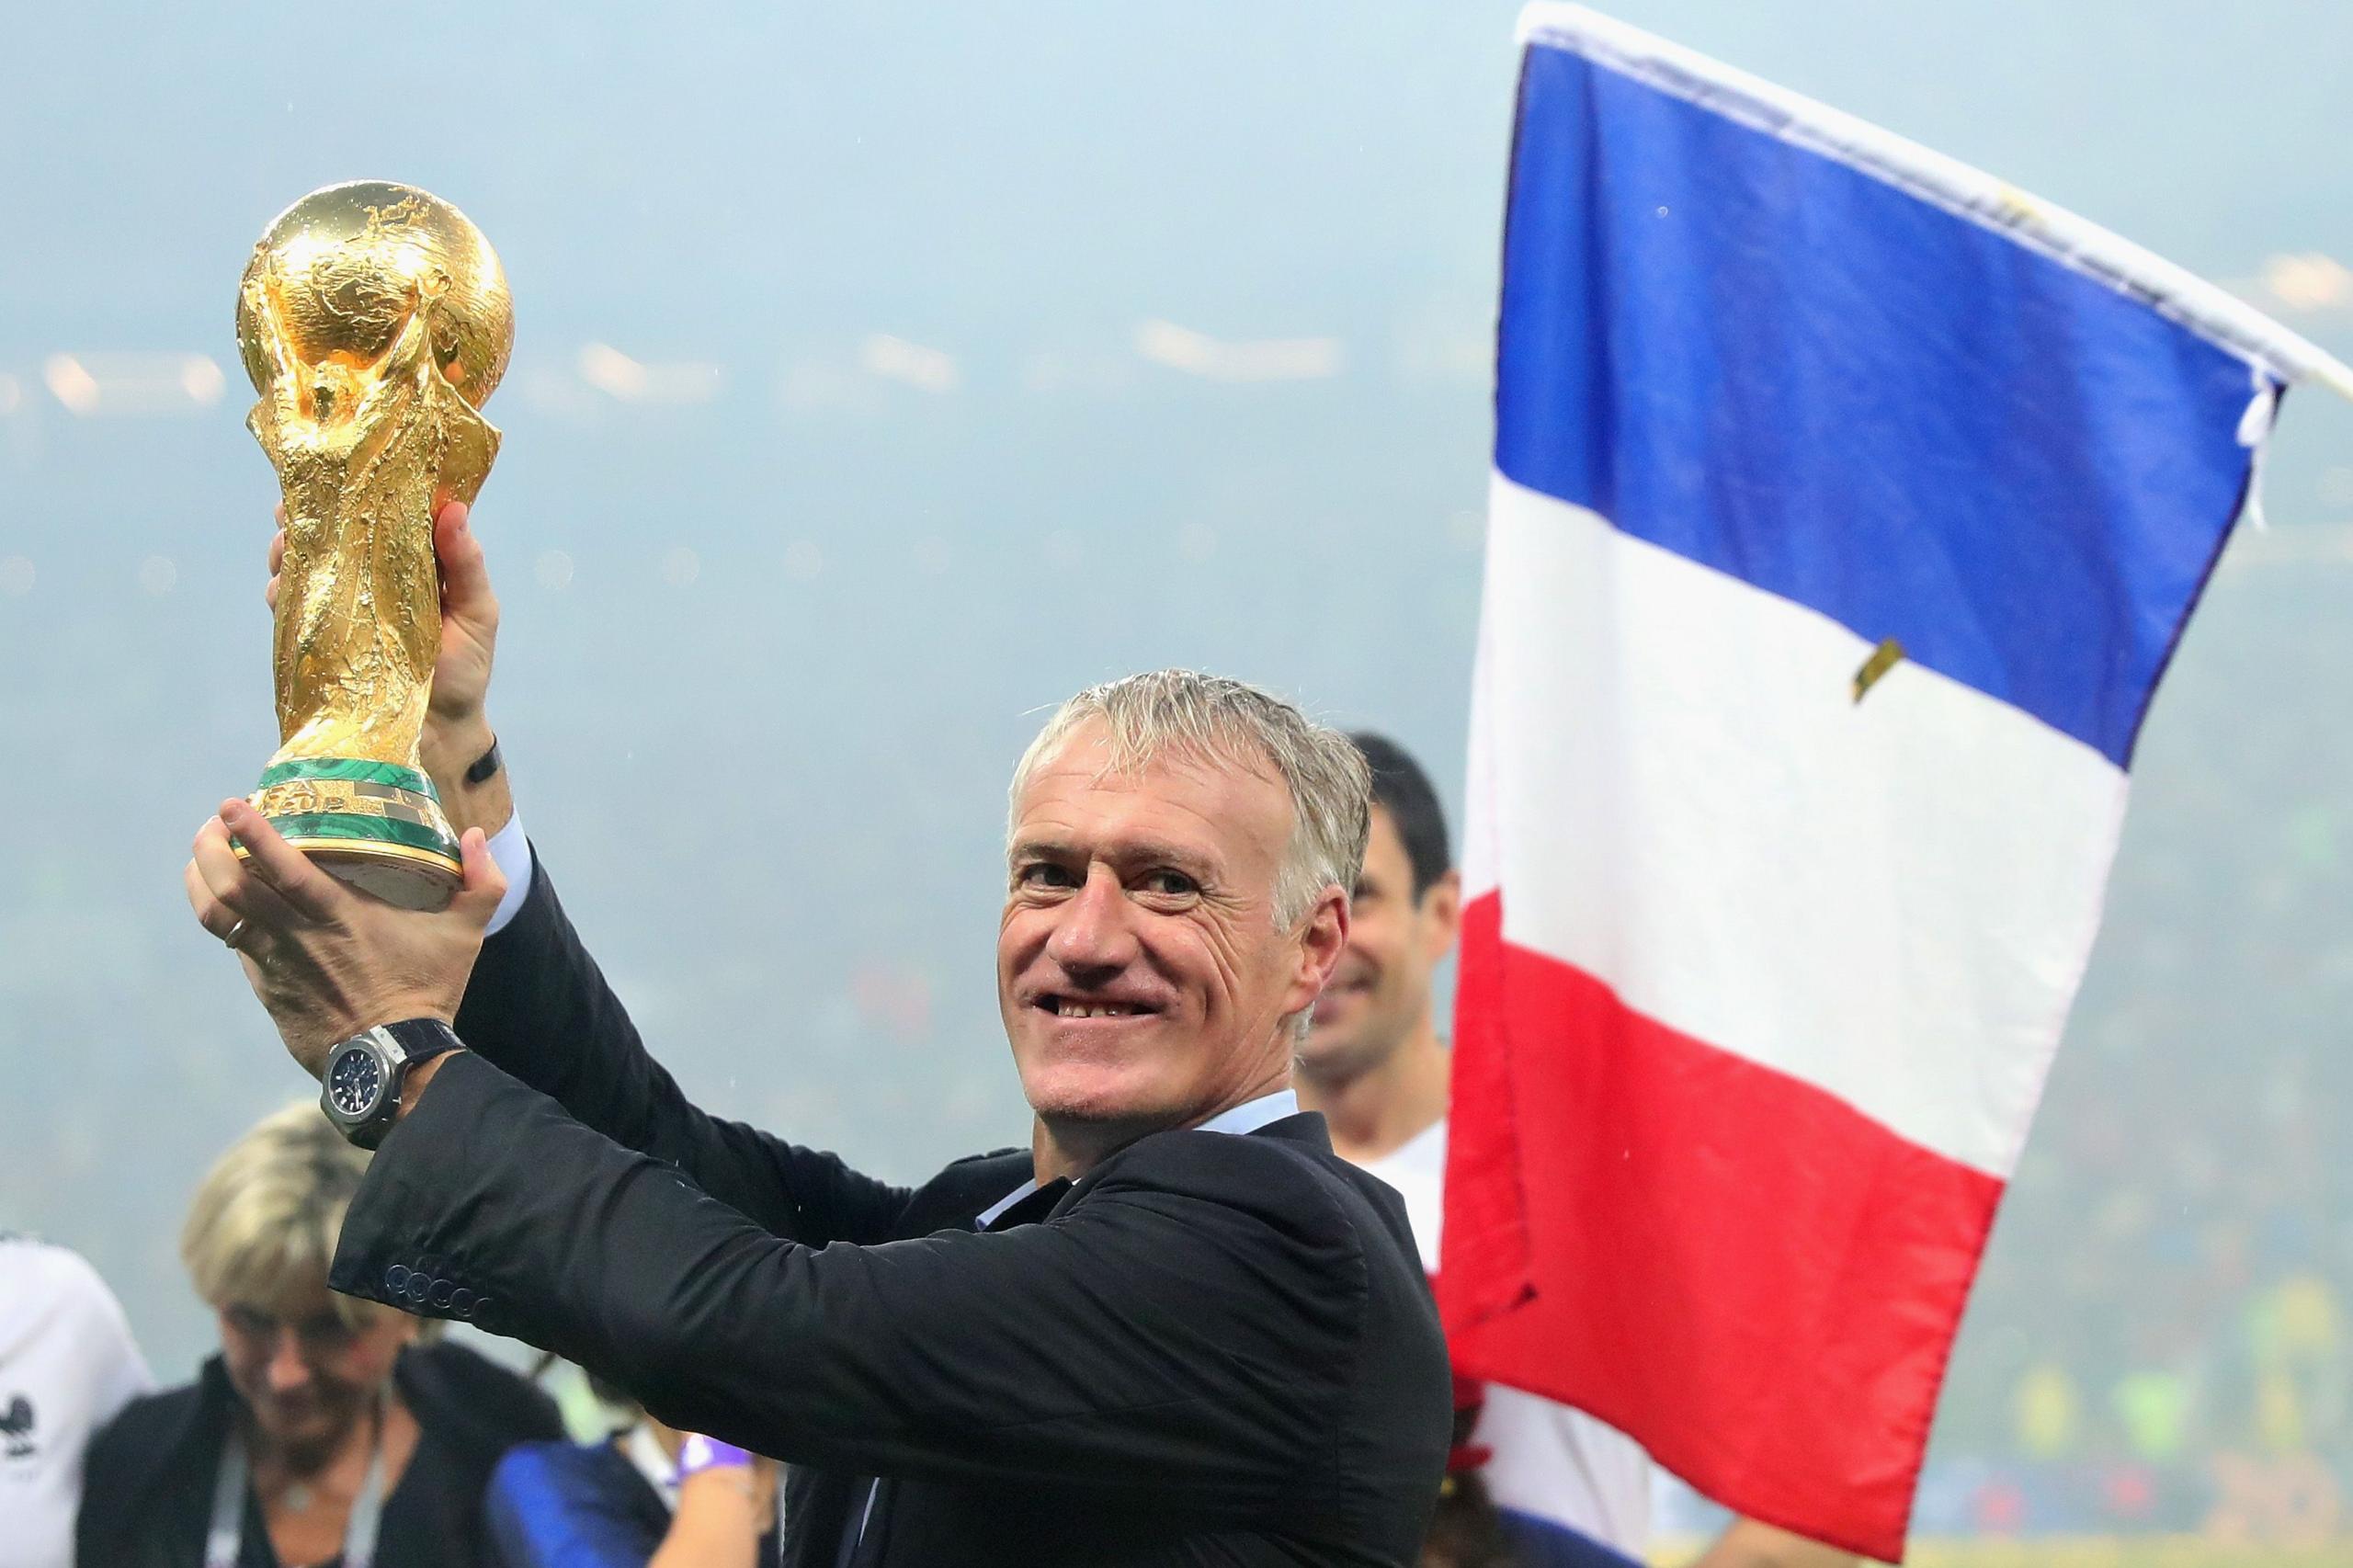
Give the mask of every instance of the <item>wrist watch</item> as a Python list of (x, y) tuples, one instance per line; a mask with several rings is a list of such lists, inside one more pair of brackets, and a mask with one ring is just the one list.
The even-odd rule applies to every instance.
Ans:
[(374, 1027), (336, 1045), (329, 1053), (322, 1075), (321, 1107), (331, 1122), (355, 1145), (371, 1151), (381, 1143), (398, 1115), (406, 1074), (415, 1064), (463, 1046), (449, 1026), (435, 1018), (416, 1018)]

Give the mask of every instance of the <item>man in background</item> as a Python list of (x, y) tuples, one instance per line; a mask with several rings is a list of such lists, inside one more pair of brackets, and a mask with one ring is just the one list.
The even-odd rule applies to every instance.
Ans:
[(92, 1435), (151, 1382), (119, 1302), (91, 1266), (75, 1253), (17, 1234), (0, 1233), (0, 1568), (68, 1568), (72, 1562), (74, 1526), (81, 1493), (85, 1452)]
[[(1442, 809), (1423, 768), (1395, 743), (1374, 733), (1351, 735), (1370, 766), (1373, 801), (1368, 846), (1352, 903), (1349, 938), (1300, 1049), (1293, 1082), (1302, 1108), (1324, 1113), (1335, 1150), (1400, 1191), (1426, 1267), (1436, 1275), (1439, 1253), (1450, 1055), (1438, 1031), (1432, 981), (1460, 933), (1461, 889)], [(1515, 1555), (1528, 1568), (1557, 1563), (1608, 1565), (1642, 1561), (1647, 1544), (1653, 1464), (1634, 1440), (1584, 1413), (1518, 1390), (1490, 1384), (1470, 1438), (1455, 1449), (1455, 1485), (1475, 1466), (1474, 1490), (1491, 1496)], [(1702, 1558), (1699, 1568), (1836, 1568), (1853, 1558), (1754, 1521), (1737, 1519)]]
[(506, 1452), (493, 1476), (483, 1506), (504, 1568), (758, 1568), (780, 1558), (776, 1534), (779, 1478), (775, 1462), (703, 1436), (682, 1433), (656, 1420), (621, 1391), (589, 1373), (588, 1388), (606, 1409), (623, 1412), (628, 1424), (596, 1442), (547, 1441), (520, 1444)]

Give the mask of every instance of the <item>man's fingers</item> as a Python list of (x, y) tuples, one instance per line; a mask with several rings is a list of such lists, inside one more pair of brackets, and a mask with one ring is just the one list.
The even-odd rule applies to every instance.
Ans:
[(284, 528), (287, 519), (287, 510), (282, 498), (274, 507), (274, 518), (281, 530)]
[(203, 879), (195, 861), (192, 858), (184, 867), (184, 882), (190, 906), (200, 926), (216, 939), (226, 942), (241, 918), (214, 897)]
[(441, 574), (445, 613), (474, 619), (486, 619), (495, 611), (483, 551), (470, 527), (470, 509), (462, 503), (451, 501), (440, 510), (435, 520), (435, 545)]
[(253, 876), (247, 863), (239, 859), (218, 816), (207, 820), (193, 846), (190, 868), (208, 897), (224, 912), (217, 926), (198, 914), (209, 931), (225, 940), (228, 931), (240, 918), (256, 926), (283, 930), (304, 922), (275, 891)]
[(274, 536), (268, 549), (267, 562), (269, 572), (274, 577), (280, 572), (287, 546), (288, 539), (283, 524), (283, 509), (281, 506), (280, 510), (280, 527)]
[(210, 895), (192, 858), (184, 869), (184, 879), (191, 906), (200, 925), (212, 937), (229, 946), (233, 933), (237, 939), (231, 949), (235, 952), (251, 985), (259, 993), (264, 982), (259, 959), (251, 946), (256, 931), (251, 927), (240, 929), (244, 921)]
[(358, 897), (293, 848), (260, 813), (243, 799), (223, 801), (219, 820), (249, 851), (245, 866), (254, 880), (274, 891), (294, 912), (314, 922), (338, 921), (348, 900)]
[(469, 828), (460, 841), (463, 877), (460, 889), (452, 901), (452, 908), (462, 913), (478, 926), (486, 926), (507, 890), (507, 881), (487, 849), (487, 838), (482, 828)]

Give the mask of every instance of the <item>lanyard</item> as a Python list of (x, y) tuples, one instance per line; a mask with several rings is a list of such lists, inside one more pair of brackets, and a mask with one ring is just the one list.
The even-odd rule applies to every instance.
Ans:
[[(216, 1480), (211, 1517), (206, 1541), (205, 1568), (235, 1568), (242, 1553), (249, 1463), (241, 1431), (233, 1418)], [(372, 1568), (381, 1516), (385, 1474), (382, 1406), (379, 1404), (377, 1434), (369, 1466), (351, 1509), (340, 1559), (341, 1568)]]

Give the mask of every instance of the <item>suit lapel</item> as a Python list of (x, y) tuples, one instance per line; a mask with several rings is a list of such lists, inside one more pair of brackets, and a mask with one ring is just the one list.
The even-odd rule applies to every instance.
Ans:
[[(787, 1494), (803, 1509), (788, 1533), (794, 1545), (786, 1554), (787, 1568), (878, 1568), (885, 1562), (896, 1482), (794, 1470)], [(935, 1182), (917, 1194), (903, 1217), (900, 1234), (912, 1237), (948, 1228), (972, 1229), (975, 1217), (1019, 1184), (1029, 1174), (1029, 1153), (1007, 1150), (995, 1156), (959, 1163), (950, 1180)], [(1094, 1173), (1076, 1181), (1059, 1179), (1046, 1184), (1006, 1209), (988, 1228), (994, 1233), (1063, 1217), (1085, 1196)], [(1328, 1153), (1330, 1145), (1324, 1117), (1309, 1111), (1277, 1119), (1243, 1136), (1268, 1137)], [(866, 1506), (870, 1484), (874, 1488), (870, 1514)], [(817, 1542), (826, 1543), (831, 1551), (813, 1550)]]
[[(1327, 1124), (1321, 1112), (1301, 1112), (1268, 1123), (1239, 1136), (1270, 1138), (1328, 1154), (1331, 1151)], [(1084, 1197), (1100, 1166), (1075, 1181), (1067, 1183), (1049, 1212), (1026, 1218), (1061, 1219)], [(1014, 1217), (1054, 1189), (1051, 1184), (1014, 1207), (992, 1229), (1002, 1229), (1017, 1221)], [(1174, 1135), (1157, 1132), (1151, 1137)], [(1220, 1132), (1216, 1136), (1235, 1135)]]

